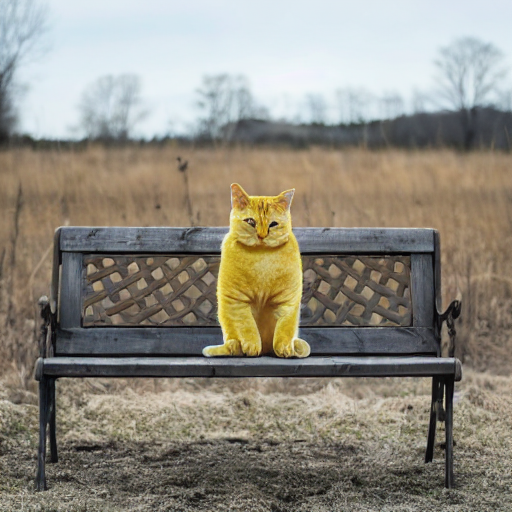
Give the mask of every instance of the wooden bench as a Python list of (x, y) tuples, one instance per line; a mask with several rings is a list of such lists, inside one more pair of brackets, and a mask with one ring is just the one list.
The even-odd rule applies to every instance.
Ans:
[(201, 352), (204, 346), (222, 343), (222, 334), (216, 318), (216, 278), (219, 266), (221, 242), (228, 228), (120, 228), (64, 227), (56, 230), (53, 271), (50, 299), (43, 297), (40, 301), (43, 324), (36, 373), (40, 396), (40, 439), (36, 485), (38, 490), (46, 489), (45, 464), (47, 433), (49, 429), (51, 461), (57, 463), (55, 381), (62, 377), (416, 377), (432, 377), (432, 396), (425, 462), (432, 461), (437, 420), (445, 416), (446, 443), (445, 458), (445, 486), (453, 486), (453, 404), (454, 382), (461, 379), (461, 363), (453, 357), (453, 346), (449, 357), (441, 357), (441, 327), (445, 320), (454, 339), (453, 319), (460, 314), (460, 301), (455, 301), (441, 314), (440, 250), (439, 233), (430, 229), (375, 229), (307, 228), (294, 230), (303, 256), (304, 283), (300, 335), (311, 344), (311, 356), (304, 359), (282, 359), (274, 357), (242, 358), (204, 358)]

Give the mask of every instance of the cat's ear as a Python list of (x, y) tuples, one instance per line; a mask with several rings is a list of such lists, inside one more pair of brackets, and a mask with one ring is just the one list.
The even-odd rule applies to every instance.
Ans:
[(283, 192), (277, 196), (277, 200), (276, 201), (283, 209), (288, 210), (290, 209), (294, 194), (295, 190), (296, 189), (291, 189)]
[(240, 185), (235, 183), (231, 185), (231, 204), (232, 208), (241, 209), (245, 209), (249, 204), (249, 196)]

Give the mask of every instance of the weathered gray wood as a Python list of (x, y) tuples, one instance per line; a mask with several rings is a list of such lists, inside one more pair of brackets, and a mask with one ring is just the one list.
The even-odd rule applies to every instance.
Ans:
[(81, 325), (81, 314), (82, 304), (81, 302), (83, 294), (81, 289), (83, 281), (82, 274), (83, 270), (82, 259), (82, 254), (78, 253), (64, 253), (62, 256), (62, 263), (60, 295), (60, 325), (63, 329), (76, 328)]
[[(73, 329), (58, 332), (56, 347), (56, 355), (103, 355), (188, 356), (201, 355), (204, 346), (223, 343), (220, 328), (204, 327), (148, 328), (107, 328)], [(438, 345), (432, 328), (374, 327), (353, 328), (349, 327), (335, 328), (330, 327), (320, 328), (302, 328), (298, 334), (310, 344), (313, 355), (373, 354), (424, 354), (435, 355), (438, 351)]]
[(58, 228), (54, 234), (53, 251), (52, 274), (52, 278), (50, 292), (50, 306), (52, 314), (56, 314), (58, 304), (59, 284), (60, 256), (60, 238), (61, 228)]
[(410, 354), (419, 354), (432, 355), (437, 353), (438, 343), (431, 328), (386, 327), (342, 327), (338, 328), (332, 327), (321, 328), (313, 327), (306, 327), (299, 330), (299, 336), (308, 341), (314, 355), (378, 354), (387, 355)]
[(453, 379), (457, 371), (457, 361), (452, 358), (424, 357), (333, 357), (310, 357), (303, 359), (283, 359), (271, 357), (245, 358), (206, 358), (202, 357), (152, 358), (105, 358), (53, 357), (44, 360), (43, 372), (46, 376), (57, 377), (231, 377), (381, 377), (400, 376), (404, 377), (449, 376)]
[[(222, 240), (229, 228), (223, 227), (164, 228), (156, 227), (141, 228), (113, 227), (62, 227), (60, 245), (62, 251), (91, 252), (140, 252), (173, 253), (219, 253)], [(401, 253), (432, 252), (434, 248), (434, 231), (430, 229), (368, 228), (296, 228), (294, 232), (298, 240), (301, 252), (305, 254), (329, 253), (334, 254), (344, 253), (348, 254), (371, 253)]]
[(413, 254), (411, 257), (411, 286), (413, 319), (413, 327), (434, 327), (434, 314), (435, 300), (433, 258), (433, 254)]
[[(434, 233), (434, 279), (435, 293), (436, 309), (435, 311), (436, 319), (440, 313), (441, 314), (443, 310), (442, 306), (442, 298), (441, 275), (441, 248), (440, 235), (437, 229)], [(440, 336), (440, 333), (437, 334)]]

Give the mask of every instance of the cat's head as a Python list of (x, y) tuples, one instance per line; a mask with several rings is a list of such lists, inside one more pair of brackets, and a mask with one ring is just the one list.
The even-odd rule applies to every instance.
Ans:
[(231, 202), (232, 208), (230, 218), (230, 232), (234, 234), (239, 242), (248, 246), (260, 246), (277, 247), (287, 242), (291, 231), (291, 220), (290, 209), (295, 189), (285, 191), (277, 196), (249, 196), (239, 184), (231, 184)]

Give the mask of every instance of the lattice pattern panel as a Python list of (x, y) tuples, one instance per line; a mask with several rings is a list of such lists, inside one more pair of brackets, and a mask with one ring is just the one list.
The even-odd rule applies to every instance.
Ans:
[(83, 327), (109, 325), (119, 326), (196, 325), (211, 325), (217, 322), (216, 284), (220, 259), (216, 256), (105, 256), (92, 255), (83, 257), (86, 270), (86, 290), (83, 306)]
[(410, 256), (398, 256), (375, 257), (367, 256), (345, 256), (343, 257), (315, 257), (303, 258), (304, 280), (301, 319), (301, 324), (308, 325), (387, 326), (412, 326), (412, 309), (410, 295)]
[[(106, 326), (147, 326), (218, 325), (217, 316), (216, 286), (220, 259), (219, 255), (169, 256), (94, 255), (84, 255), (85, 290), (83, 301), (83, 327)], [(321, 325), (380, 326), (412, 325), (412, 308), (410, 298), (410, 258), (406, 256), (343, 256), (315, 257), (303, 256), (304, 284), (301, 317), (301, 326)]]

